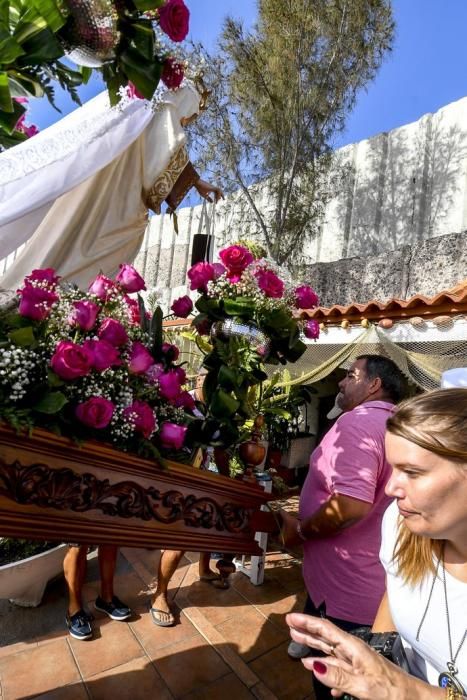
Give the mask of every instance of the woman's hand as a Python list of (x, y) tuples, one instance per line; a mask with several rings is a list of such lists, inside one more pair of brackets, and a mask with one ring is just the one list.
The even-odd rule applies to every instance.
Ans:
[(443, 690), (429, 685), (409, 675), (377, 653), (361, 640), (341, 630), (326, 619), (291, 612), (286, 618), (291, 631), (292, 638), (297, 642), (322, 651), (327, 655), (323, 658), (307, 657), (301, 661), (307, 669), (312, 670), (318, 680), (332, 689), (331, 694), (337, 698), (346, 693), (363, 700), (433, 700), (446, 697)]
[(199, 178), (195, 184), (195, 187), (202, 198), (206, 199), (207, 201), (212, 202), (213, 200), (211, 196), (211, 192), (214, 196), (215, 202), (217, 202), (224, 197), (223, 191), (218, 187), (207, 182)]

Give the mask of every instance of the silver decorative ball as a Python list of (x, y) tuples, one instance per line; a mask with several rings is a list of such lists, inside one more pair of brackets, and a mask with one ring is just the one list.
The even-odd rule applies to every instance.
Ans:
[(115, 58), (115, 49), (120, 40), (120, 33), (117, 28), (118, 24), (118, 14), (114, 2), (110, 0), (65, 0), (71, 14), (64, 37), (67, 56), (76, 64), (93, 68), (101, 66)]
[(270, 340), (266, 334), (253, 324), (243, 323), (230, 318), (225, 320), (216, 322), (211, 329), (211, 338), (223, 338), (227, 339), (231, 337), (239, 337), (243, 338), (249, 342), (255, 350), (261, 357), (265, 357), (270, 351)]

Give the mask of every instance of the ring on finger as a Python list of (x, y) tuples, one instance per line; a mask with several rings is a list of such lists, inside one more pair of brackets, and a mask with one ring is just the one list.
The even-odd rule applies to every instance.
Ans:
[(335, 651), (335, 645), (330, 645), (329, 654), (329, 655), (334, 656), (336, 656)]

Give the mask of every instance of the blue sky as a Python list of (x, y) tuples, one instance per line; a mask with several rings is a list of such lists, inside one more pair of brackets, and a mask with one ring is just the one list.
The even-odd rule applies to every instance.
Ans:
[[(465, 47), (465, 34), (467, 26), (467, 0), (392, 0), (396, 25), (396, 37), (393, 51), (386, 59), (375, 80), (359, 95), (355, 109), (349, 117), (346, 131), (336, 142), (336, 146), (361, 140), (412, 121), (449, 103), (467, 95), (467, 53)], [(228, 13), (243, 20), (247, 26), (254, 22), (256, 11), (256, 0), (185, 0), (191, 11), (191, 38), (213, 48), (224, 18)], [(29, 121), (43, 128), (60, 118), (60, 114), (52, 109), (45, 100), (34, 100), (31, 105)], [(89, 99), (101, 89), (99, 82), (94, 80), (80, 92), (83, 100)], [(64, 114), (76, 107), (66, 95), (60, 95), (57, 101)]]

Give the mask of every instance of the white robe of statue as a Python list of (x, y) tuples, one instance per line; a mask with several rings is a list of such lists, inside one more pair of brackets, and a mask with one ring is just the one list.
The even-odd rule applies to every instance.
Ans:
[(181, 120), (199, 112), (200, 95), (191, 83), (187, 82), (177, 91), (166, 91), (155, 108), (142, 99), (125, 100), (123, 105), (111, 109), (106, 92), (101, 94), (57, 123), (30, 139), (0, 154), (0, 259), (5, 258), (26, 241), (25, 247), (0, 280), (0, 286), (6, 289), (16, 289), (31, 269), (53, 267), (64, 279), (74, 282), (84, 289), (100, 270), (110, 276), (117, 271), (119, 263), (132, 261), (139, 250), (148, 218), (148, 201), (155, 210), (165, 198), (188, 160)]

